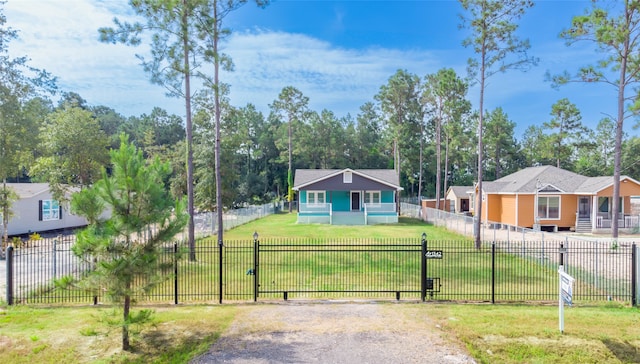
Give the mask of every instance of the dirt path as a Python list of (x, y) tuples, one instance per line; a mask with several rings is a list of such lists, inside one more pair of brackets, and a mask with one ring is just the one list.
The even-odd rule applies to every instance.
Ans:
[(462, 345), (447, 338), (447, 334), (425, 315), (425, 307), (417, 304), (369, 303), (329, 303), (289, 303), (240, 306), (236, 321), (210, 349), (208, 353), (192, 361), (191, 364), (210, 363), (411, 363), (448, 363), (453, 364), (476, 363), (463, 349)]

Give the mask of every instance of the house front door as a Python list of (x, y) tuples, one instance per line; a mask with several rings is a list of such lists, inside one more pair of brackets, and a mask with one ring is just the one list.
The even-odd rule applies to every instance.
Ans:
[(579, 199), (579, 206), (578, 217), (581, 218), (590, 218), (591, 205), (590, 201), (590, 197), (586, 196), (580, 196)]
[(356, 192), (352, 191), (351, 194), (351, 210), (354, 211), (359, 211), (360, 209), (360, 192)]
[(461, 212), (468, 212), (469, 210), (469, 199), (461, 199)]

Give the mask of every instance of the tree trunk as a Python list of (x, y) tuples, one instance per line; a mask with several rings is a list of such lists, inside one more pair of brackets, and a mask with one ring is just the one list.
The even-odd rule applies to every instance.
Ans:
[(287, 199), (289, 203), (288, 210), (290, 214), (292, 211), (292, 202), (291, 193), (292, 185), (291, 187), (292, 165), (292, 115), (289, 115), (288, 132), (288, 167), (287, 190), (287, 194), (288, 198)]
[(440, 109), (439, 115), (436, 120), (436, 188), (435, 193), (436, 191), (436, 199), (435, 206), (437, 210), (440, 210), (441, 180), (442, 171), (441, 168), (441, 133), (442, 117), (442, 113)]
[(424, 141), (423, 143), (424, 137), (424, 124), (422, 121), (421, 125), (420, 140), (419, 162), (419, 174), (418, 195), (418, 204), (421, 205), (422, 190), (423, 176), (423, 149)]
[[(444, 193), (446, 194), (448, 190), (448, 185), (449, 173), (448, 167), (449, 169), (448, 162), (449, 143), (449, 139), (450, 138), (446, 137), (445, 142), (445, 155), (444, 176)], [(451, 212), (455, 212), (455, 208), (454, 211), (448, 211)]]
[[(194, 196), (193, 175), (194, 171), (193, 162), (193, 141), (192, 126), (191, 103), (190, 78), (190, 69), (188, 45), (189, 34), (187, 33), (185, 25), (185, 30), (183, 36), (184, 58), (183, 60), (185, 72), (185, 101), (186, 135), (187, 161), (187, 188), (188, 210), (189, 217), (188, 224), (188, 244), (190, 253), (188, 258), (192, 261), (196, 261), (195, 250), (195, 238), (194, 215)], [(182, 7), (183, 5), (182, 23), (186, 25), (188, 20), (187, 5), (187, 0), (183, 0)]]
[(126, 351), (130, 351), (129, 328), (129, 320), (131, 300), (129, 295), (126, 295), (124, 299), (123, 311), (123, 315), (122, 338), (122, 350)]
[[(627, 60), (630, 54), (629, 44), (629, 33), (626, 33), (621, 60), (619, 75), (618, 96), (617, 103), (618, 109), (616, 127), (614, 166), (613, 196), (612, 207), (613, 211), (611, 228), (612, 232), (612, 238), (618, 239), (618, 228), (620, 189), (621, 165), (621, 152), (623, 132), (625, 94), (626, 82)], [(627, 29), (629, 29), (630, 10), (628, 2), (625, 1), (625, 19), (627, 19)]]
[(219, 25), (217, 0), (214, 0), (214, 37), (213, 50), (215, 58), (214, 65), (214, 96), (215, 118), (215, 164), (216, 186), (216, 199), (217, 221), (217, 240), (220, 247), (223, 245), (223, 235), (224, 231), (223, 220), (222, 183), (221, 180), (221, 159), (220, 155), (221, 151), (221, 139), (220, 102), (219, 73), (218, 41), (219, 37)]
[(480, 250), (481, 244), (482, 208), (483, 180), (483, 108), (485, 79), (485, 60), (486, 56), (483, 48), (482, 61), (480, 83), (479, 121), (478, 122), (478, 177), (476, 198), (476, 202), (474, 210), (475, 217), (474, 224), (474, 233), (475, 247)]

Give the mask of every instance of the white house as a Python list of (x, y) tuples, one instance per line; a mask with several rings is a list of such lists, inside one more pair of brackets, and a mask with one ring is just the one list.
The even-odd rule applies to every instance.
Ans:
[[(59, 202), (53, 199), (52, 194), (47, 183), (7, 183), (7, 187), (12, 188), (20, 198), (12, 204), (13, 215), (10, 219), (8, 225), (8, 235), (19, 235), (32, 233), (36, 232), (40, 233), (48, 231), (87, 226), (87, 219), (74, 215), (69, 212), (66, 206), (62, 206)], [(0, 224), (0, 232), (2, 229), (2, 224)]]

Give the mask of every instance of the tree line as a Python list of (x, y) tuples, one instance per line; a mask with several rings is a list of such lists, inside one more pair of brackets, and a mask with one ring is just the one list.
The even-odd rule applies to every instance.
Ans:
[[(362, 105), (357, 116), (338, 117), (329, 110), (309, 110), (307, 97), (293, 87), (287, 87), (271, 105), (272, 111), (266, 116), (253, 105), (234, 107), (223, 101), (221, 168), (224, 175), (223, 198), (225, 208), (268, 202), (278, 198), (286, 198), (287, 186), (289, 123), (292, 130), (293, 168), (396, 168), (395, 151), (401, 151), (400, 168), (405, 196), (436, 197), (436, 172), (438, 161), (442, 164), (440, 196), (450, 185), (472, 185), (476, 177), (477, 116), (465, 94), (468, 85), (450, 69), (444, 69), (435, 74), (420, 77), (401, 69), (392, 75), (373, 100)], [(2, 128), (5, 139), (14, 130), (13, 140), (23, 137), (17, 145), (25, 146), (22, 157), (2, 158), (1, 164), (6, 182), (46, 182), (63, 185), (89, 186), (98, 178), (101, 167), (108, 167), (108, 150), (118, 148), (120, 135), (124, 134), (150, 159), (157, 157), (172, 164), (173, 170), (168, 182), (175, 197), (186, 195), (185, 160), (185, 130), (182, 118), (157, 107), (148, 114), (126, 117), (108, 106), (90, 106), (79, 94), (64, 93), (57, 105), (40, 96), (28, 100), (22, 105), (23, 119), (14, 129)], [(486, 111), (484, 124), (485, 180), (494, 180), (531, 165), (553, 165), (588, 176), (613, 175), (614, 123), (609, 117), (601, 119), (594, 130), (584, 125), (578, 108), (567, 99), (560, 99), (549, 109), (549, 120), (528, 127), (520, 139), (516, 135), (516, 123), (502, 108)], [(194, 115), (194, 159), (196, 167), (195, 194), (197, 209), (207, 211), (215, 210), (215, 179), (211, 141), (214, 128), (207, 110), (198, 110)], [(624, 138), (622, 160), (624, 173), (635, 178), (640, 177), (640, 137), (634, 136)], [(453, 103), (437, 98), (434, 88), (446, 87), (448, 80), (453, 80), (450, 85), (463, 91)], [(290, 121), (280, 107), (293, 93), (299, 100), (298, 117)], [(393, 109), (392, 99), (404, 97), (410, 107)], [(418, 186), (421, 167), (423, 176), (422, 187)], [(423, 164), (418, 162), (422, 142)], [(440, 138), (441, 151), (436, 150)]]

